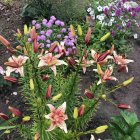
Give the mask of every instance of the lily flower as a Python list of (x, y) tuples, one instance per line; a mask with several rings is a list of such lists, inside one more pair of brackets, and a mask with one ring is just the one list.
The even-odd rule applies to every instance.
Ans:
[(62, 60), (58, 60), (58, 58), (60, 58), (62, 54), (60, 54), (53, 56), (52, 53), (48, 53), (43, 56), (41, 56), (39, 57), (40, 61), (38, 65), (38, 67), (49, 66), (52, 70), (54, 73), (55, 76), (56, 74), (56, 66), (61, 65), (67, 65), (67, 63)]
[[(85, 74), (86, 72), (86, 68), (92, 65), (94, 61), (90, 60), (87, 60), (85, 57), (85, 55), (82, 59), (82, 61), (80, 65), (81, 65), (83, 69), (83, 73)], [(79, 63), (80, 63), (80, 60), (74, 60)]]
[(24, 74), (24, 70), (23, 65), (26, 61), (28, 58), (29, 57), (19, 55), (18, 57), (13, 56), (9, 58), (8, 62), (5, 63), (6, 66), (7, 64), (6, 76), (10, 76), (10, 73), (16, 71), (14, 72), (19, 73), (23, 78)]
[(105, 82), (109, 80), (112, 80), (117, 81), (117, 78), (112, 76), (111, 76), (113, 72), (113, 68), (114, 67), (110, 66), (104, 71), (106, 72), (103, 72), (99, 64), (97, 64), (97, 67), (99, 68), (92, 70), (97, 72), (101, 75), (101, 79), (98, 81), (97, 85), (98, 85)]
[(114, 51), (113, 53), (114, 57), (114, 62), (121, 67), (120, 68), (119, 70), (123, 68), (124, 69), (125, 67), (126, 72), (128, 72), (128, 68), (127, 64), (135, 61), (133, 60), (122, 58), (124, 57), (120, 55), (116, 55), (118, 54)]
[(63, 104), (56, 109), (53, 105), (49, 104), (46, 105), (49, 107), (49, 108), (51, 112), (50, 114), (46, 115), (45, 116), (46, 119), (50, 119), (51, 121), (51, 125), (49, 129), (46, 131), (51, 131), (55, 129), (57, 127), (58, 127), (66, 132), (64, 133), (67, 133), (67, 127), (65, 121), (66, 120), (68, 119), (67, 115), (65, 114), (66, 106), (66, 102), (63, 103)]
[(5, 69), (4, 71), (3, 67), (0, 66), (0, 74), (3, 75), (5, 74)]

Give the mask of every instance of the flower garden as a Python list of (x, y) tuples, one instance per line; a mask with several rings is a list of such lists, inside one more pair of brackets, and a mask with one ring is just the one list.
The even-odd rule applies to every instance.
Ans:
[[(140, 105), (139, 90), (139, 67), (140, 69), (139, 55), (140, 51), (139, 46), (139, 23), (140, 7), (138, 1), (126, 0), (101, 0), (97, 1), (89, 0), (85, 0), (81, 1), (77, 0), (38, 0), (16, 1), (5, 0), (0, 3), (1, 16), (0, 45), (1, 60), (0, 66), (0, 140), (7, 140), (9, 139), (16, 140), (20, 139), (25, 140), (115, 140), (140, 140), (140, 130), (139, 109)], [(15, 11), (11, 16), (16, 13), (18, 8), (21, 8), (13, 18), (13, 24), (9, 16), (13, 6)], [(20, 22), (14, 22), (19, 17)]]

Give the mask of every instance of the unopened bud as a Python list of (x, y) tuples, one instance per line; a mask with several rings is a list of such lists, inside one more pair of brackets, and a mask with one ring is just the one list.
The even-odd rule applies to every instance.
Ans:
[(85, 107), (84, 103), (83, 105), (80, 106), (78, 113), (78, 117), (80, 117), (84, 115)]
[(75, 30), (73, 25), (70, 25), (70, 30), (73, 38), (74, 37), (76, 36)]
[(29, 81), (30, 85), (30, 90), (34, 90), (34, 84), (33, 79), (30, 79), (30, 83)]
[(82, 36), (82, 30), (81, 25), (78, 25), (78, 35), (81, 36)]
[(109, 38), (111, 34), (109, 31), (108, 33), (101, 38), (100, 41), (103, 42)]
[(108, 126), (107, 125), (103, 125), (103, 126), (98, 127), (95, 129), (95, 133), (98, 134), (105, 132), (106, 129), (108, 129)]
[(40, 134), (38, 132), (36, 135), (35, 133), (34, 140), (39, 140), (40, 136)]
[(10, 134), (12, 132), (10, 130), (6, 130), (5, 132), (4, 130), (4, 134)]
[(131, 77), (131, 78), (123, 82), (123, 86), (126, 86), (132, 83), (134, 79), (134, 77)]
[(51, 46), (48, 51), (50, 53), (52, 53), (58, 45), (59, 44), (56, 40)]
[(16, 78), (8, 76), (4, 76), (4, 80), (5, 80), (15, 83), (18, 81)]
[(27, 122), (30, 121), (31, 117), (30, 119), (30, 116), (26, 116), (23, 118), (22, 119), (23, 122)]
[(50, 77), (49, 75), (43, 75), (43, 79), (42, 77), (43, 81), (48, 81)]
[(52, 98), (52, 101), (57, 101), (60, 97), (61, 99), (62, 94), (61, 93), (57, 95)]
[(94, 98), (94, 94), (89, 91), (90, 90), (85, 90), (85, 93), (84, 94), (87, 98), (92, 99)]
[(78, 63), (72, 58), (70, 57), (66, 58), (68, 59), (68, 63), (72, 66), (74, 66)]
[(46, 93), (46, 98), (47, 100), (50, 99), (52, 92), (52, 85), (49, 85)]
[(74, 109), (73, 118), (76, 119), (78, 118), (78, 108), (76, 106)]
[(100, 97), (102, 97), (102, 99), (106, 100), (107, 96), (104, 94)]
[(124, 104), (120, 104), (119, 103), (118, 108), (123, 109), (130, 109), (132, 107), (130, 105)]
[(8, 108), (11, 113), (16, 116), (19, 117), (22, 115), (21, 111), (20, 111), (17, 109), (13, 107), (9, 106)]
[(9, 118), (6, 114), (2, 113), (0, 113), (0, 118), (4, 120), (8, 120)]

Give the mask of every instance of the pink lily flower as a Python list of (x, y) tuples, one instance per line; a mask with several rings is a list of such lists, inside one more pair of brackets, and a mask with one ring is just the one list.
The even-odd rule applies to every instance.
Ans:
[(55, 129), (57, 127), (58, 127), (66, 132), (64, 133), (67, 133), (67, 127), (65, 121), (66, 120), (68, 119), (67, 115), (65, 114), (66, 106), (66, 102), (63, 103), (63, 104), (56, 109), (53, 105), (49, 104), (46, 105), (49, 107), (49, 108), (51, 112), (50, 114), (46, 115), (45, 116), (46, 119), (50, 119), (51, 120), (51, 124), (49, 129), (46, 131), (51, 131)]
[[(80, 65), (82, 66), (83, 71), (84, 75), (86, 72), (86, 68), (92, 65), (94, 61), (91, 60), (87, 60), (85, 56), (84, 56)], [(80, 60), (74, 60), (79, 63), (80, 63)]]
[(98, 66), (98, 70), (96, 69), (93, 70), (97, 72), (101, 75), (101, 79), (98, 81), (97, 85), (98, 85), (105, 82), (109, 80), (113, 80), (116, 81), (119, 79), (115, 78), (117, 77), (111, 76), (113, 72), (113, 68), (114, 67), (110, 66), (105, 70), (105, 72), (102, 71), (100, 65), (98, 64), (97, 68)]
[(5, 74), (5, 69), (4, 71), (3, 67), (0, 66), (0, 74), (3, 75)]
[(113, 53), (114, 57), (114, 61), (118, 66), (119, 64), (120, 68), (125, 68), (126, 72), (128, 72), (128, 68), (127, 64), (135, 61), (133, 60), (122, 58), (124, 57), (120, 55), (116, 55), (118, 54), (114, 51)]
[(14, 56), (11, 57), (7, 60), (9, 61), (4, 64), (7, 65), (6, 76), (10, 76), (10, 73), (16, 71), (14, 72), (19, 73), (23, 78), (24, 74), (24, 70), (23, 65), (26, 61), (28, 58), (29, 57), (19, 55), (18, 57)]
[(52, 53), (47, 53), (43, 56), (41, 56), (39, 57), (40, 61), (38, 65), (38, 67), (49, 66), (52, 70), (54, 73), (55, 76), (56, 74), (56, 66), (60, 65), (64, 65), (62, 64), (67, 65), (67, 63), (62, 60), (58, 60), (58, 58), (60, 58), (62, 54), (60, 54), (53, 56)]

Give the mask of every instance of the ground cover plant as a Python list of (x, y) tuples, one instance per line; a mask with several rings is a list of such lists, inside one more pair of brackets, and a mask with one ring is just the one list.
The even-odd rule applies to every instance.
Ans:
[[(53, 15), (50, 19), (34, 20), (32, 22), (33, 27), (24, 26), (24, 32), (22, 32), (18, 29), (15, 35), (19, 44), (15, 49), (4, 37), (0, 35), (0, 41), (7, 49), (11, 53), (11, 57), (4, 64), (7, 68), (1, 74), (4, 79), (9, 82), (17, 83), (26, 102), (29, 105), (28, 112), (23, 112), (13, 105), (8, 106), (9, 114), (0, 113), (0, 117), (3, 121), (0, 130), (2, 130), (2, 135), (7, 134), (16, 129), (24, 139), (45, 140), (45, 139), (50, 140), (54, 139), (59, 140), (80, 139), (80, 136), (88, 134), (99, 134), (104, 132), (108, 127), (108, 123), (91, 130), (87, 130), (88, 123), (96, 113), (101, 101), (104, 100), (109, 102), (118, 108), (123, 109), (130, 109), (129, 105), (122, 102), (119, 104), (115, 103), (109, 98), (109, 94), (128, 85), (133, 81), (134, 77), (130, 77), (123, 82), (119, 84), (119, 78), (114, 76), (113, 69), (117, 68), (118, 72), (128, 72), (128, 63), (131, 63), (135, 61), (126, 58), (118, 52), (116, 45), (110, 42), (111, 32), (108, 28), (103, 35), (96, 33), (97, 38), (93, 41), (92, 35), (93, 37), (96, 27), (100, 25), (95, 23), (95, 27), (88, 26), (88, 24), (84, 25), (76, 24), (64, 27), (65, 23), (61, 20), (57, 20)], [(88, 73), (87, 69), (92, 69), (94, 78), (90, 86), (83, 91), (79, 87), (82, 73)], [(110, 80), (115, 81), (115, 86), (110, 87), (106, 87), (106, 82), (109, 82)], [(107, 46), (100, 48), (101, 45), (106, 44), (107, 41)], [(91, 135), (91, 140), (93, 140), (95, 136)], [(122, 113), (125, 118), (128, 116)], [(52, 33), (48, 33), (48, 29)], [(113, 126), (114, 122), (111, 127), (117, 127)], [(61, 32), (65, 30), (65, 32)], [(115, 131), (111, 133), (115, 133)]]

